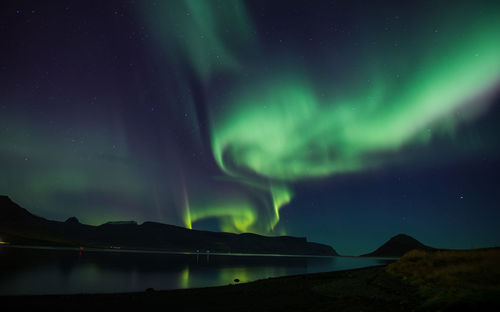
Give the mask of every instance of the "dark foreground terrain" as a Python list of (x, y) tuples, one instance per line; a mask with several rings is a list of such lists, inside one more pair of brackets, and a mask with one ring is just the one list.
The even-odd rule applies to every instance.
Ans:
[(500, 258), (500, 249), (494, 249), (463, 251), (439, 251), (435, 252), (411, 251), (397, 261), (387, 266), (372, 267), (354, 270), (301, 275), (267, 279), (244, 284), (205, 288), (163, 291), (147, 290), (139, 293), (80, 295), (25, 296), (8, 296), (0, 297), (0, 307), (5, 311), (93, 311), (107, 309), (115, 311), (155, 311), (159, 310), (178, 311), (500, 311), (500, 270), (498, 265)]
[(206, 288), (166, 291), (147, 291), (140, 293), (93, 295), (28, 296), (16, 297), (0, 297), (1, 307), (8, 307), (9, 311), (22, 310), (55, 311), (53, 310), (90, 311), (97, 309), (112, 309), (116, 311), (135, 309), (143, 311), (161, 308), (174, 311), (413, 311), (421, 302), (414, 287), (403, 284), (401, 280), (385, 272), (385, 267), (373, 267), (363, 269), (275, 278), (268, 279), (245, 284)]

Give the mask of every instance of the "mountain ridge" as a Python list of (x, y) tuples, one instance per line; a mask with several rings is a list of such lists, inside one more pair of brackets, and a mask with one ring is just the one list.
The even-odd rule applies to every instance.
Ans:
[(245, 233), (237, 234), (233, 233), (192, 230), (177, 226), (149, 221), (143, 223), (112, 221), (96, 226), (83, 224), (75, 217), (69, 218), (64, 222), (50, 220), (34, 215), (4, 195), (0, 195), (0, 235), (4, 238), (8, 238), (12, 243), (27, 244), (42, 244), (99, 247), (121, 246), (122, 248), (141, 249), (157, 249), (173, 251), (200, 251), (242, 253), (285, 254), (310, 255), (322, 255), (337, 256), (337, 252), (331, 246), (307, 241), (306, 237), (280, 236), (264, 236), (252, 233)]

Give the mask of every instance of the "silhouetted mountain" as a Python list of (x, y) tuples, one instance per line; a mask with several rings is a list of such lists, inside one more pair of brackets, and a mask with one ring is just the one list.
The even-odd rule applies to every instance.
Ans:
[(0, 196), (0, 234), (5, 241), (9, 241), (14, 244), (32, 244), (78, 246), (101, 247), (120, 246), (121, 248), (154, 249), (177, 251), (201, 251), (243, 253), (257, 253), (327, 255), (337, 255), (336, 251), (330, 246), (316, 243), (307, 242), (306, 238), (300, 238), (288, 236), (269, 237), (248, 233), (240, 234), (192, 230), (176, 226), (154, 222), (145, 222), (139, 225), (134, 221), (109, 222), (99, 226), (81, 224), (76, 217), (72, 217), (64, 222), (52, 221), (34, 215), (12, 201), (6, 196)]
[(410, 236), (403, 234), (398, 234), (385, 243), (380, 247), (374, 251), (370, 253), (361, 256), (368, 257), (400, 257), (409, 251), (414, 249), (428, 251), (434, 251), (438, 249), (436, 249), (425, 245)]
[(105, 225), (127, 225), (125, 224), (133, 225), (137, 225), (139, 224), (135, 221), (110, 221), (104, 224)]
[(72, 217), (68, 218), (65, 222), (65, 223), (74, 224), (78, 224), (80, 223), (78, 219), (75, 217)]

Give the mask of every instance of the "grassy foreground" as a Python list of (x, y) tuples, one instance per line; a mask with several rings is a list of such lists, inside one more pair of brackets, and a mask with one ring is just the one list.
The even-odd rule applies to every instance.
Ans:
[(387, 266), (385, 271), (401, 278), (418, 289), (419, 293), (425, 299), (422, 308), (443, 308), (453, 310), (459, 308), (463, 310), (474, 307), (500, 306), (500, 249), (484, 249), (480, 250), (427, 252), (416, 250), (411, 251), (406, 254), (398, 261)]

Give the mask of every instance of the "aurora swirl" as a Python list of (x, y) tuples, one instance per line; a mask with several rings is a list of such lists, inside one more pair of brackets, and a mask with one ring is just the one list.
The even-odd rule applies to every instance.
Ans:
[(427, 235), (427, 223), (436, 222), (428, 232), (443, 239), (434, 243), (457, 241), (455, 247), (498, 245), (498, 230), (493, 221), (500, 219), (492, 184), (499, 172), (498, 107), (500, 84), (500, 3), (496, 1), (436, 1), (370, 3), (351, 1), (196, 1), (110, 1), (99, 5), (85, 1), (44, 4), (28, 0), (2, 2), (0, 35), (7, 40), (0, 63), (0, 193), (8, 195), (35, 214), (59, 220), (75, 215), (84, 223), (97, 224), (112, 220), (158, 221), (196, 229), (306, 236), (311, 240), (333, 244), (342, 253), (360, 253), (375, 241), (365, 240), (356, 244), (345, 238), (370, 233), (370, 238), (383, 240), (395, 231)]
[[(312, 82), (302, 74), (276, 73), (251, 86), (245, 86), (228, 99), (227, 111), (215, 117), (212, 123), (212, 146), (215, 159), (222, 170), (229, 175), (246, 179), (263, 179), (286, 182), (356, 171), (385, 164), (384, 154), (396, 151), (410, 144), (424, 145), (435, 135), (450, 133), (461, 122), (454, 114), (462, 110), (471, 115), (481, 110), (500, 82), (500, 42), (498, 38), (500, 23), (493, 13), (488, 20), (474, 21), (466, 27), (467, 31), (458, 38), (444, 39), (439, 47), (427, 47), (420, 52), (417, 69), (399, 72), (397, 76), (378, 71), (361, 73), (367, 77), (374, 77), (374, 84), (355, 86), (355, 92), (345, 93), (334, 87), (335, 76), (331, 82), (324, 80), (323, 85), (332, 84), (331, 98), (320, 95), (321, 91), (315, 89)], [(278, 208), (289, 201), (290, 193), (285, 191), (287, 201), (275, 200), (273, 206), (279, 219)], [(397, 67), (390, 59), (386, 59), (387, 67)], [(402, 62), (410, 63), (413, 55), (408, 52), (408, 59)], [(271, 182), (270, 192), (275, 199)]]

